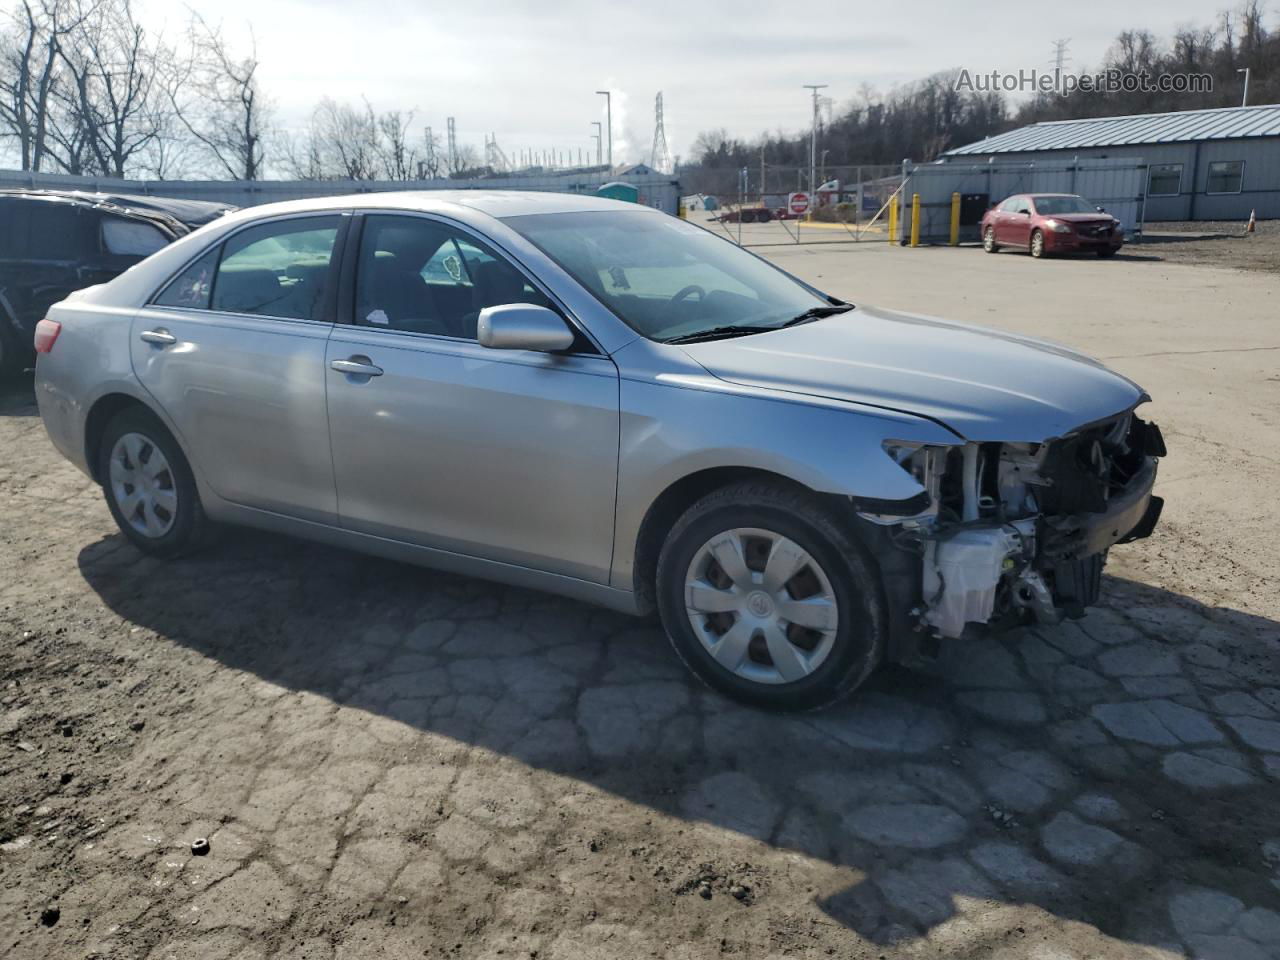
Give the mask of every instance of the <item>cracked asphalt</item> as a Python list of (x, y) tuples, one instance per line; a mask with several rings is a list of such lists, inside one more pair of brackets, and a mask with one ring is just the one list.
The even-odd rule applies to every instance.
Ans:
[[(592, 958), (989, 958), (993, 960), (1185, 957), (1231, 960), (1280, 957), (1280, 627), (1274, 619), (1274, 544), (1225, 565), (1198, 524), (1195, 495), (1171, 502), (1167, 524), (1153, 540), (1115, 551), (1101, 607), (1084, 620), (949, 648), (932, 667), (884, 670), (851, 702), (821, 714), (781, 718), (736, 706), (691, 682), (655, 626), (564, 600), (254, 533), (229, 531), (199, 555), (169, 564), (140, 556), (116, 533), (98, 490), (51, 450), (25, 383), (0, 397), (0, 833), (0, 954), (16, 958)], [(1204, 410), (1177, 397), (1159, 409), (1167, 434), (1192, 433)], [(1214, 485), (1186, 462), (1171, 455), (1170, 484)]]

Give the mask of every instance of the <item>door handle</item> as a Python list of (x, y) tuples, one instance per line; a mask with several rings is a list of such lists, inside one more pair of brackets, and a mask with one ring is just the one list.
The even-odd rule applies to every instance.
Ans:
[(161, 327), (160, 329), (150, 330), (144, 331), (139, 335), (141, 340), (147, 343), (160, 346), (174, 345), (177, 341), (177, 338)]
[(330, 362), (330, 367), (334, 370), (349, 375), (373, 377), (383, 375), (383, 369), (373, 364), (367, 357), (355, 356), (345, 360), (334, 360)]

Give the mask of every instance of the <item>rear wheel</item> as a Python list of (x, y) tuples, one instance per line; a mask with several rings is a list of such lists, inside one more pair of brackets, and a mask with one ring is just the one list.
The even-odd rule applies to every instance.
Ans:
[(989, 225), (985, 229), (983, 235), (983, 247), (986, 253), (998, 253), (999, 247), (996, 241), (994, 227)]
[(1034, 229), (1031, 235), (1030, 242), (1030, 253), (1033, 258), (1042, 258), (1045, 254), (1045, 249), (1044, 234), (1038, 229)]
[(1096, 251), (1099, 258), (1109, 258), (1114, 256), (1118, 252), (1118, 248), (1112, 247), (1106, 247), (1104, 248), (1100, 248)]
[(99, 448), (98, 472), (108, 506), (121, 531), (140, 549), (150, 554), (167, 557), (179, 555), (197, 546), (202, 539), (207, 525), (191, 469), (179, 446), (158, 418), (146, 410), (135, 408), (121, 412), (108, 423)]
[(880, 586), (873, 562), (845, 531), (841, 522), (812, 495), (780, 484), (749, 482), (715, 491), (693, 505), (671, 529), (659, 558), (657, 582), (659, 609), (670, 640), (684, 663), (708, 685), (743, 702), (775, 710), (811, 710), (830, 705), (858, 687), (882, 659), (885, 625)]

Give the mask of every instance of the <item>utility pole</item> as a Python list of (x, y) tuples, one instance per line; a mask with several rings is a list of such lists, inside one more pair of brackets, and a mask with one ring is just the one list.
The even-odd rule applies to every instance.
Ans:
[(611, 103), (611, 92), (606, 90), (599, 90), (595, 93), (602, 95), (606, 98), (606, 115), (607, 137), (607, 157), (609, 168), (611, 171), (613, 167), (612, 142)]
[(1237, 73), (1244, 73), (1244, 81), (1242, 101), (1241, 106), (1247, 106), (1248, 88), (1249, 84), (1250, 70), (1252, 68), (1247, 67), (1237, 69)]
[(450, 172), (457, 172), (458, 162), (458, 155), (457, 151), (455, 117), (447, 117), (447, 154)]
[(603, 164), (603, 134), (602, 123), (599, 121), (592, 121), (592, 124), (596, 129), (593, 135), (596, 140), (596, 165), (599, 166)]
[[(815, 184), (817, 161), (817, 136), (819, 120), (819, 90), (826, 88), (828, 84), (813, 84), (802, 86), (812, 91), (812, 122), (810, 160), (810, 193), (816, 193), (816, 182)], [(811, 205), (816, 202), (816, 198), (811, 196), (810, 201)]]

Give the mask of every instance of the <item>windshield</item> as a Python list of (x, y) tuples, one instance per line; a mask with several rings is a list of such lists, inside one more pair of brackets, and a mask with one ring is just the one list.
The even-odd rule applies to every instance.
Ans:
[(654, 340), (682, 339), (727, 327), (772, 330), (808, 311), (833, 305), (777, 269), (726, 240), (679, 219), (640, 211), (602, 211), (530, 215), (507, 218), (503, 221), (541, 249), (639, 334)]
[(1035, 208), (1040, 215), (1058, 215), (1088, 213), (1096, 213), (1095, 207), (1082, 197), (1076, 196), (1045, 196), (1034, 198)]

